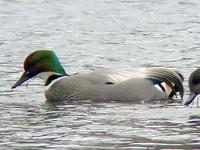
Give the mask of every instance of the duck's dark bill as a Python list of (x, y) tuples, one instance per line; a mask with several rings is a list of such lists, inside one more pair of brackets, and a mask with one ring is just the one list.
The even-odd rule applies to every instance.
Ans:
[(24, 82), (28, 80), (29, 78), (26, 72), (24, 72), (21, 76), (19, 80), (11, 87), (13, 89), (20, 85)]
[(190, 94), (188, 98), (186, 98), (188, 99), (184, 101), (184, 105), (189, 106), (187, 105), (191, 104), (197, 95), (196, 93), (190, 92)]

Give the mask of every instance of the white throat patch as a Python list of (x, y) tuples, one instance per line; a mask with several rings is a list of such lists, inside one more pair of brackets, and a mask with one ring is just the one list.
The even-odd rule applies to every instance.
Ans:
[[(44, 72), (38, 73), (35, 77), (35, 78), (39, 78), (43, 80), (45, 84), (47, 82), (48, 78), (52, 75), (53, 75), (57, 74), (57, 73), (49, 71), (48, 72)], [(59, 75), (60, 74), (58, 74), (58, 75)]]

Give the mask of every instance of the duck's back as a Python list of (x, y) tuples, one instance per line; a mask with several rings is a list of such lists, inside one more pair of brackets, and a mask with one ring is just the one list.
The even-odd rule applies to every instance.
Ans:
[(146, 78), (148, 73), (148, 69), (133, 69), (115, 68), (113, 69), (99, 69), (89, 72), (85, 72), (77, 74), (70, 76), (60, 78), (53, 82), (50, 86), (46, 91), (45, 94), (48, 100), (106, 100), (149, 100), (168, 99), (168, 96), (161, 90), (155, 87), (153, 81)]

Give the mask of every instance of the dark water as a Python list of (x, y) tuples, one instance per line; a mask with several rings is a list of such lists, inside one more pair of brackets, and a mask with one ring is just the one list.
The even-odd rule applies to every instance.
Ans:
[(0, 90), (0, 149), (7, 149), (125, 149), (196, 149), (200, 148), (200, 109), (195, 102), (191, 107), (187, 107), (182, 106), (181, 102), (167, 103), (154, 103), (150, 104), (142, 103), (135, 104), (130, 102), (126, 103), (109, 102), (111, 103), (78, 102), (59, 104), (50, 104), (45, 102), (42, 83), (40, 80), (36, 79), (14, 90), (10, 88), (18, 78), (22, 70), (22, 64), (26, 56), (35, 49), (51, 49), (55, 51), (65, 68), (67, 72), (72, 73), (97, 67), (109, 66), (134, 67), (162, 66), (175, 68), (182, 73), (186, 77), (184, 83), (186, 92), (184, 98), (186, 98), (188, 94), (187, 80), (190, 73), (199, 66), (200, 50), (200, 4), (198, 0), (102, 0), (95, 1), (93, 0), (58, 0), (54, 1), (46, 0), (37, 0), (33, 1), (23, 0), (0, 0), (0, 20), (1, 24), (0, 35), (0, 75), (1, 79)]

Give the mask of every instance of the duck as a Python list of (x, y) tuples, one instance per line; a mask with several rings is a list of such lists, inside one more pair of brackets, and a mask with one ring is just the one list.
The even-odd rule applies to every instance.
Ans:
[(199, 68), (195, 70), (190, 74), (188, 82), (189, 90), (189, 95), (187, 99), (185, 99), (183, 103), (185, 104), (183, 105), (189, 106), (194, 100), (197, 96), (199, 93), (200, 95), (200, 68)]
[(132, 101), (136, 102), (142, 100), (142, 101), (163, 100), (168, 100), (174, 98), (179, 93), (182, 100), (183, 96), (184, 90), (182, 82), (183, 82), (183, 77), (181, 73), (165, 67), (134, 68), (123, 68), (119, 67), (113, 68), (99, 68), (92, 70), (84, 71), (70, 75), (66, 73), (57, 56), (54, 51), (50, 50), (36, 50), (27, 56), (24, 62), (24, 70), (21, 76), (17, 82), (10, 88), (14, 89), (30, 79), (35, 78), (41, 78), (44, 82), (45, 89), (44, 91), (46, 100), (51, 101), (62, 101), (85, 100), (112, 101)]

